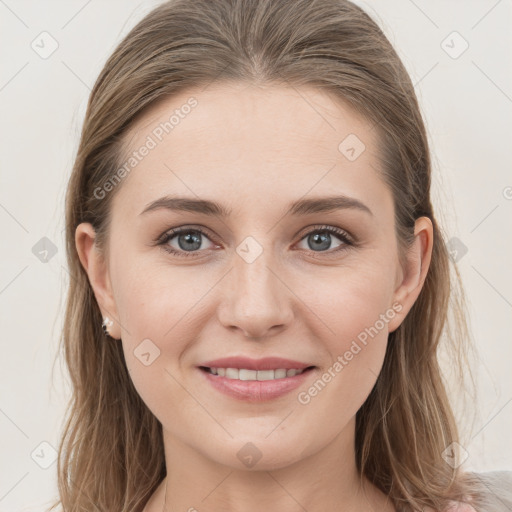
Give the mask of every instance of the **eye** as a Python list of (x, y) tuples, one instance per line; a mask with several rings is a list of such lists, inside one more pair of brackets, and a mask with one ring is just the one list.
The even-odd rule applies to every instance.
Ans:
[[(209, 239), (207, 234), (202, 228), (180, 227), (166, 232), (159, 240), (158, 243), (163, 249), (172, 254), (177, 256), (184, 257), (192, 256), (201, 249), (207, 249), (203, 243), (204, 238)], [(171, 242), (175, 242), (175, 246), (171, 246)]]
[[(310, 249), (314, 252), (324, 252), (335, 253), (354, 245), (354, 243), (349, 235), (342, 229), (332, 226), (319, 226), (307, 233), (300, 241), (306, 241), (307, 245), (306, 249)], [(329, 250), (333, 241), (332, 234), (342, 242), (332, 250)]]
[[(166, 232), (156, 241), (156, 245), (161, 246), (166, 252), (179, 257), (188, 257), (197, 255), (203, 249), (218, 247), (214, 243), (209, 247), (204, 247), (204, 239), (211, 241), (208, 233), (200, 227), (185, 226), (172, 229)], [(325, 225), (323, 226), (316, 226), (302, 237), (301, 242), (305, 240), (308, 243), (306, 248), (314, 252), (326, 252), (330, 254), (345, 250), (355, 244), (350, 235), (342, 229), (332, 226)], [(341, 242), (333, 250), (329, 250), (333, 241), (333, 234)]]

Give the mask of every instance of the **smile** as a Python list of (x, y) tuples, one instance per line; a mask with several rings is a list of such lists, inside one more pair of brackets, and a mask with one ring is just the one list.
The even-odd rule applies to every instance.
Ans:
[(197, 371), (202, 375), (207, 385), (229, 398), (252, 403), (269, 401), (279, 398), (283, 398), (299, 387), (305, 385), (317, 368), (313, 366), (301, 369), (279, 369), (253, 370), (241, 368), (225, 368), (200, 366)]

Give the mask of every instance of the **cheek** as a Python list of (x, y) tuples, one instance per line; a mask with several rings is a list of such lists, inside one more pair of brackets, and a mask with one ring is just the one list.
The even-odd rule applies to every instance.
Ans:
[[(299, 390), (297, 400), (302, 410), (295, 417), (303, 420), (302, 428), (306, 428), (310, 417), (325, 418), (322, 427), (323, 437), (334, 438), (340, 431), (355, 415), (369, 395), (381, 370), (387, 347), (389, 322), (395, 317), (396, 311), (389, 305), (390, 287), (388, 279), (379, 272), (364, 272), (361, 268), (359, 272), (346, 273), (340, 281), (320, 286), (312, 297), (313, 309), (322, 319), (324, 324), (329, 327), (329, 331), (323, 330), (322, 344), (329, 354), (327, 363), (319, 369), (317, 377), (310, 386)], [(312, 443), (307, 450), (314, 450), (316, 445)]]
[(348, 344), (353, 340), (358, 340), (363, 344), (369, 337), (376, 338), (381, 333), (385, 339), (392, 311), (389, 311), (389, 295), (386, 290), (379, 290), (376, 283), (354, 282), (347, 283), (333, 294), (328, 302), (329, 306), (326, 312), (326, 321), (334, 332), (335, 344), (339, 351), (349, 350)]
[[(123, 327), (122, 343), (126, 364), (135, 388), (143, 400), (156, 417), (160, 419), (161, 413), (168, 405), (179, 406), (185, 395), (179, 387), (180, 378), (176, 370), (181, 356), (190, 337), (191, 319), (198, 314), (194, 306), (200, 296), (204, 294), (183, 282), (180, 272), (170, 272), (155, 265), (143, 265), (139, 262), (125, 258), (119, 262), (113, 275), (115, 298), (119, 319)], [(167, 405), (164, 409), (162, 400), (168, 401)]]
[(208, 284), (208, 277), (200, 272), (193, 273), (170, 267), (148, 256), (142, 255), (137, 257), (124, 258), (119, 262), (113, 275), (116, 303), (120, 320), (127, 332), (127, 336), (134, 344), (145, 338), (150, 338), (160, 345), (166, 339), (173, 337), (173, 333), (182, 329), (200, 297), (205, 294), (205, 288)]
[[(315, 281), (315, 287), (311, 286), (307, 301), (313, 311), (317, 312), (330, 332), (329, 341), (330, 352), (337, 355), (349, 349), (352, 341), (357, 340), (363, 343), (367, 339), (387, 339), (388, 325), (396, 313), (392, 308), (393, 284), (392, 259), (381, 253), (380, 261), (376, 258), (366, 258), (352, 261), (345, 266), (338, 269), (325, 277)], [(311, 276), (309, 280), (311, 285)]]
[(318, 279), (308, 298), (308, 305), (319, 317), (323, 326), (315, 333), (328, 353), (326, 365), (321, 368), (321, 381), (315, 389), (306, 390), (305, 402), (315, 397), (317, 393), (322, 395), (317, 404), (341, 403), (346, 412), (355, 414), (370, 392), (380, 371), (385, 356), (390, 322), (396, 317), (397, 310), (390, 304), (393, 290), (392, 271), (384, 272), (383, 268), (391, 268), (391, 261), (387, 262), (383, 257), (381, 263), (360, 261), (357, 267), (340, 269), (335, 279)]

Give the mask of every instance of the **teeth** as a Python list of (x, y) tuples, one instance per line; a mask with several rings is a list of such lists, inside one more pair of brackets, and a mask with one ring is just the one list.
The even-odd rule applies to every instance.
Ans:
[[(253, 370), (241, 369), (237, 372), (235, 369), (232, 374), (230, 374), (228, 378), (232, 378), (242, 380), (262, 380), (264, 379), (259, 379), (258, 373), (263, 373)], [(238, 375), (235, 374), (238, 373)]]
[(295, 376), (303, 373), (304, 369), (287, 369), (265, 370), (255, 370), (231, 368), (209, 368), (210, 372), (215, 375), (217, 375), (231, 379), (246, 381), (261, 381), (272, 380)]
[(239, 370), (237, 369), (231, 368), (227, 368), (225, 373), (225, 377), (229, 379), (238, 379), (239, 377)]

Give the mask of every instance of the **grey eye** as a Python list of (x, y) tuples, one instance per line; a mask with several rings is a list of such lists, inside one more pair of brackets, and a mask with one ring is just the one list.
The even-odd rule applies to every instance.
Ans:
[(317, 231), (308, 234), (302, 239), (301, 244), (303, 241), (307, 241), (307, 247), (300, 247), (300, 248), (312, 250), (316, 252), (322, 252), (330, 249), (334, 249), (339, 246), (344, 244), (344, 241), (340, 241), (337, 246), (333, 247), (332, 245), (333, 241), (333, 237), (339, 239), (339, 236), (333, 233), (326, 231), (317, 230)]

